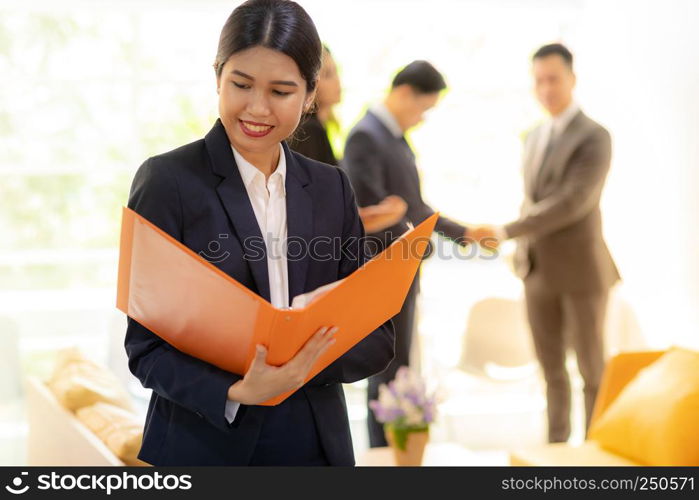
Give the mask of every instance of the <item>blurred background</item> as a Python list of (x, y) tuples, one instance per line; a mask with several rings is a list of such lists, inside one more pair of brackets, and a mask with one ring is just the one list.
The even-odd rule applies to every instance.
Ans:
[[(516, 217), (522, 196), (520, 157), (523, 134), (545, 116), (531, 93), (530, 56), (540, 45), (559, 40), (576, 55), (577, 99), (585, 112), (612, 132), (614, 153), (603, 201), (605, 236), (624, 280), (611, 295), (608, 323), (608, 351), (699, 345), (699, 57), (693, 48), (699, 46), (699, 3), (689, 0), (586, 1), (582, 0), (339, 1), (301, 0), (337, 61), (344, 88), (342, 103), (335, 110), (341, 126), (334, 136), (336, 151), (341, 154), (343, 137), (368, 106), (382, 98), (395, 72), (414, 59), (429, 59), (445, 76), (450, 90), (410, 138), (418, 157), (425, 197), (437, 210), (468, 223), (505, 223)], [(114, 308), (120, 215), (136, 168), (148, 157), (203, 137), (217, 117), (213, 60), (222, 23), (239, 2), (211, 0), (68, 1), (0, 1), (0, 389), (0, 464), (26, 464), (25, 375), (49, 376), (57, 350), (76, 345), (92, 359), (105, 364), (122, 380), (144, 413), (149, 393), (128, 373), (123, 345), (126, 318)], [(430, 380), (441, 387), (444, 403), (432, 439), (458, 443), (487, 454), (513, 445), (545, 440), (545, 400), (521, 310), (521, 284), (507, 265), (512, 246), (504, 245), (501, 260), (432, 258), (424, 263), (416, 360)], [(347, 387), (356, 451), (366, 449), (364, 382)], [(509, 313), (482, 323), (477, 314), (496, 302)], [(503, 355), (502, 345), (515, 346)]]

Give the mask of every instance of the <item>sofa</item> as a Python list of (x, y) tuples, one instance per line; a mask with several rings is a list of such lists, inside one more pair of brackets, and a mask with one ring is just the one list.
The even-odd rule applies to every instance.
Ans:
[[(695, 417), (697, 397), (697, 376), (692, 374), (699, 358), (699, 353), (679, 349), (672, 357), (667, 354), (671, 351), (647, 351), (622, 353), (611, 358), (607, 364), (596, 400), (588, 439), (580, 447), (564, 443), (553, 443), (510, 451), (510, 464), (517, 466), (627, 466), (650, 465), (696, 465), (697, 454), (689, 449), (698, 439), (699, 430), (691, 423)], [(676, 379), (669, 379), (664, 391), (667, 395), (683, 390), (684, 404), (676, 405), (684, 414), (681, 418), (682, 425), (663, 425), (661, 419), (668, 415), (676, 419), (677, 411), (673, 413), (667, 409), (661, 391), (653, 393), (652, 376), (657, 389), (659, 370), (663, 369), (666, 377), (668, 372), (668, 363), (681, 364), (688, 377), (675, 373)], [(661, 436), (670, 436), (673, 426), (678, 427), (683, 435), (675, 439), (675, 448), (688, 448), (675, 454), (681, 458), (673, 458), (662, 450), (654, 453), (656, 458), (649, 456), (651, 447), (644, 448), (633, 442), (655, 440), (653, 444), (655, 451), (663, 446), (662, 437), (652, 436), (655, 427)], [(638, 427), (638, 423), (634, 422), (633, 409), (628, 408), (644, 389), (643, 384), (647, 384), (649, 392), (645, 404), (638, 407), (639, 418), (649, 418), (644, 427)], [(623, 426), (623, 420), (613, 424), (618, 426), (612, 429), (604, 419), (616, 418), (624, 410), (630, 425)], [(632, 433), (639, 429), (644, 430), (637, 439)], [(608, 416), (615, 402), (614, 415)], [(668, 438), (668, 448), (672, 445)]]
[(58, 353), (56, 366), (51, 377), (47, 381), (31, 375), (24, 380), (28, 426), (27, 453), (27, 466), (140, 466), (149, 465), (136, 458), (142, 439), (143, 420), (134, 407), (129, 395), (115, 376), (106, 368), (83, 357), (77, 349), (70, 349)]

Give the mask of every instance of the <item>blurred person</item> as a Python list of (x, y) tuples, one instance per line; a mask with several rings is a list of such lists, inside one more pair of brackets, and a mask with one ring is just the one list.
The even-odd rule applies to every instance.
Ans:
[[(297, 3), (285, 0), (249, 0), (233, 10), (222, 30), (214, 65), (220, 117), (204, 138), (146, 160), (133, 179), (128, 206), (195, 252), (205, 252), (215, 240), (227, 257), (212, 263), (276, 307), (289, 307), (290, 298), (344, 278), (364, 262), (361, 240), (364, 233), (349, 180), (340, 169), (307, 158), (290, 150), (285, 142), (297, 126), (302, 113), (312, 105), (321, 61), (321, 43), (311, 18)], [(384, 369), (393, 357), (394, 334), (389, 320), (308, 382), (303, 383), (318, 357), (334, 342), (332, 324), (320, 328), (292, 359), (282, 366), (268, 365), (266, 347), (256, 345), (256, 356), (245, 375), (231, 373), (178, 350), (129, 317), (125, 343), (131, 372), (152, 391), (139, 459), (154, 465), (354, 465), (353, 447), (342, 384), (360, 380)], [(334, 259), (286, 258), (286, 237), (308, 242), (316, 237), (341, 241), (349, 251)], [(261, 406), (264, 401), (290, 390), (296, 391), (277, 406)], [(262, 259), (250, 256), (250, 241), (262, 242)]]
[(332, 165), (338, 165), (338, 161), (332, 148), (327, 129), (330, 124), (336, 124), (336, 119), (332, 108), (341, 102), (342, 90), (341, 83), (334, 58), (327, 47), (323, 45), (322, 61), (314, 103), (310, 111), (304, 114), (294, 135), (288, 141), (289, 146), (294, 150), (310, 158)]
[[(351, 131), (347, 140), (343, 162), (353, 186), (360, 206), (375, 204), (391, 195), (398, 195), (408, 203), (407, 213), (394, 225), (369, 235), (381, 250), (408, 229), (410, 224), (417, 225), (435, 212), (422, 198), (420, 181), (413, 151), (406, 140), (404, 134), (422, 121), (425, 113), (436, 105), (442, 91), (447, 87), (444, 78), (429, 62), (418, 60), (410, 63), (397, 74), (385, 99), (371, 107)], [(414, 328), (416, 297), (419, 290), (419, 275), (416, 276), (400, 312), (393, 318), (396, 340), (396, 356), (386, 370), (369, 378), (367, 401), (377, 398), (379, 385), (393, 379), (400, 366), (408, 366)], [(434, 231), (463, 245), (469, 244), (468, 231), (466, 226), (440, 215)], [(368, 413), (368, 428), (371, 447), (387, 446), (382, 426), (369, 408)]]
[[(323, 52), (322, 63), (318, 81), (314, 106), (310, 112), (304, 115), (293, 137), (288, 142), (290, 148), (310, 158), (332, 165), (338, 165), (328, 134), (328, 124), (338, 125), (332, 108), (341, 101), (342, 90), (341, 83), (334, 58), (327, 47), (323, 45)], [(407, 209), (407, 205), (403, 199), (394, 195), (389, 195), (377, 204), (359, 208), (359, 214), (367, 233), (375, 232), (397, 223), (403, 216)]]
[(490, 238), (516, 238), (515, 271), (523, 279), (528, 319), (536, 353), (545, 377), (547, 389), (549, 442), (566, 442), (570, 435), (571, 389), (566, 364), (567, 344), (571, 345), (576, 354), (578, 367), (584, 382), (586, 425), (588, 429), (604, 366), (603, 330), (609, 289), (621, 278), (603, 237), (600, 198), (610, 165), (611, 139), (607, 130), (584, 114), (573, 97), (576, 78), (573, 68), (573, 55), (565, 46), (557, 43), (541, 47), (532, 57), (532, 69), (536, 97), (551, 117), (531, 131), (525, 139), (523, 168), (525, 197), (519, 219), (502, 227), (483, 226), (473, 230), (473, 239)]

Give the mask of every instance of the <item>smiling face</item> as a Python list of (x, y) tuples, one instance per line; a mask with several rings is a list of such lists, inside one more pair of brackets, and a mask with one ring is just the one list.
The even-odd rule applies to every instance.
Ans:
[(310, 107), (314, 97), (313, 92), (307, 92), (307, 83), (301, 75), (295, 61), (283, 53), (260, 46), (256, 46), (233, 54), (225, 63), (217, 80), (217, 90), (219, 97), (219, 115), (231, 143), (246, 159), (259, 168), (275, 168), (279, 150), (279, 143), (291, 135), (298, 125), (302, 112)]

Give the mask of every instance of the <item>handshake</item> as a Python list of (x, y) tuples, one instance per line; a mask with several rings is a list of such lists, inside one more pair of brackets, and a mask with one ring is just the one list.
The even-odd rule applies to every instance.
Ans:
[[(408, 208), (406, 201), (398, 195), (389, 195), (377, 204), (357, 208), (366, 233), (373, 233), (394, 225), (404, 218)], [(467, 246), (473, 244), (477, 244), (483, 249), (494, 254), (503, 240), (508, 239), (503, 227), (492, 225), (467, 225), (464, 232), (462, 245)]]
[(494, 252), (498, 249), (503, 240), (506, 239), (506, 235), (503, 229), (492, 225), (482, 225), (476, 226), (468, 225), (464, 235), (467, 244), (476, 243), (482, 248), (489, 251)]

